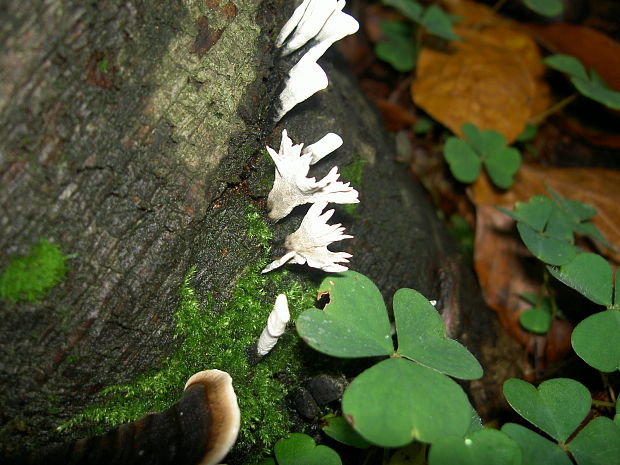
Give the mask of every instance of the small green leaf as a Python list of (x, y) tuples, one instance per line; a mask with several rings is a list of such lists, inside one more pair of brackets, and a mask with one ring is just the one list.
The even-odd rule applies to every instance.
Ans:
[(396, 292), (393, 299), (393, 305), (398, 341), (398, 353), (425, 366), (461, 379), (479, 379), (483, 373), (482, 367), (476, 359), (466, 348), (456, 341), (448, 338), (442, 318), (428, 300), (415, 290), (404, 288)]
[(516, 148), (510, 147), (505, 147), (492, 152), (489, 152), (484, 159), (484, 165), (493, 183), (500, 188), (507, 189), (512, 185), (514, 176), (517, 172), (521, 164), (521, 154)]
[(587, 317), (578, 324), (571, 335), (571, 341), (573, 348), (579, 357), (591, 366), (603, 372), (612, 372), (620, 368), (620, 310), (606, 310)]
[(620, 269), (616, 268), (616, 283), (614, 287), (615, 288), (614, 293), (614, 307), (616, 310), (620, 310)]
[(521, 448), (523, 455), (523, 463), (529, 465), (571, 465), (572, 463), (564, 451), (555, 443), (520, 425), (512, 423), (507, 423), (502, 426), (501, 431), (507, 434), (518, 443)]
[(478, 154), (484, 152), (484, 142), (483, 138), (482, 133), (475, 125), (469, 122), (464, 122), (461, 127), (463, 134), (467, 140)]
[(353, 426), (364, 438), (373, 443), (385, 447), (398, 447), (406, 445), (414, 439), (432, 443), (448, 435), (461, 436), (468, 430), (470, 424), (471, 406), (461, 387), (454, 381), (445, 375), (402, 358), (389, 358), (362, 372), (349, 386), (343, 395), (342, 404), (343, 412)]
[(597, 417), (588, 423), (570, 443), (568, 443), (567, 448), (574, 456), (578, 465), (620, 465), (620, 428), (608, 418), (604, 417)]
[(594, 207), (588, 204), (571, 199), (565, 199), (549, 186), (545, 186), (545, 189), (551, 194), (553, 198), (561, 207), (573, 220), (574, 224), (591, 218), (596, 215), (597, 211)]
[(411, 24), (401, 21), (380, 21), (380, 29), (383, 36), (388, 40), (396, 42), (413, 43), (413, 37), (414, 31)]
[(591, 82), (586, 80), (575, 78), (570, 78), (573, 84), (581, 94), (608, 107), (616, 110), (620, 110), (620, 93), (613, 90), (607, 87), (604, 87), (598, 84), (594, 84)]
[(573, 245), (553, 238), (547, 237), (536, 231), (526, 224), (518, 221), (517, 228), (523, 241), (532, 254), (543, 262), (553, 265), (562, 265), (571, 261), (577, 254), (575, 247)]
[(480, 173), (481, 165), (481, 160), (466, 142), (459, 138), (455, 137), (450, 137), (446, 142), (444, 146), (444, 155), (450, 167), (452, 173), (457, 180), (464, 183), (471, 183), (477, 179)]
[(526, 125), (522, 132), (518, 137), (517, 135), (516, 141), (522, 143), (531, 141), (535, 136), (537, 132), (537, 127), (531, 124), (526, 124)]
[(573, 77), (586, 81), (590, 81), (585, 69), (581, 62), (573, 56), (561, 54), (557, 54), (548, 57), (543, 60), (546, 65), (561, 72), (568, 74)]
[(572, 243), (574, 239), (573, 232), (574, 224), (564, 211), (559, 208), (553, 208), (544, 231), (547, 236), (566, 242)]
[(552, 318), (548, 310), (541, 308), (528, 308), (519, 315), (519, 322), (526, 330), (540, 334), (546, 334), (551, 326)]
[(508, 214), (516, 220), (529, 226), (536, 231), (542, 232), (550, 216), (553, 209), (553, 203), (548, 197), (541, 195), (535, 195), (527, 202), (516, 202), (513, 213), (501, 208), (501, 211)]
[(319, 288), (319, 295), (328, 295), (330, 300), (322, 311), (315, 308), (304, 311), (297, 319), (297, 330), (301, 338), (313, 348), (323, 353), (338, 357), (361, 357), (389, 355), (394, 351), (391, 335), (390, 324), (382, 295), (375, 285), (367, 277), (353, 271), (330, 275), (324, 279)]
[(452, 24), (448, 16), (435, 4), (431, 4), (424, 12), (420, 23), (425, 27), (427, 31), (439, 37), (449, 40), (462, 40), (452, 30)]
[(429, 456), (429, 465), (480, 465), (484, 464), (501, 465), (522, 465), (522, 453), (518, 444), (506, 434), (497, 430), (484, 428), (465, 438), (445, 437), (432, 445)]
[(428, 132), (433, 129), (434, 123), (432, 119), (425, 117), (419, 117), (413, 127), (413, 131), (417, 134), (423, 134)]
[(537, 13), (543, 16), (549, 17), (553, 17), (557, 16), (561, 14), (563, 10), (563, 5), (561, 0), (524, 0), (525, 5)]
[(548, 267), (548, 269), (554, 277), (568, 286), (574, 289), (595, 303), (609, 307), (612, 303), (613, 278), (611, 266), (604, 258), (596, 254), (590, 253), (582, 253), (577, 255), (570, 261), (562, 265), (559, 269), (555, 267)]
[(279, 465), (343, 465), (339, 456), (333, 449), (323, 445), (316, 446), (314, 441), (309, 435), (298, 433), (291, 433), (288, 438), (277, 441), (274, 447), (274, 452)]
[(589, 391), (580, 383), (571, 379), (561, 378), (552, 379), (541, 383), (537, 389), (528, 382), (513, 378), (504, 382), (503, 391), (507, 400), (514, 410), (527, 420), (559, 441), (565, 441), (581, 423), (590, 410), (591, 398)]
[(365, 448), (370, 447), (370, 444), (353, 429), (343, 416), (331, 416), (325, 419), (326, 425), (322, 427), (323, 431), (330, 437), (344, 444), (359, 448)]
[(421, 22), (423, 7), (418, 3), (412, 0), (383, 0), (383, 3), (394, 8), (402, 14), (414, 22), (419, 23)]
[(405, 44), (400, 42), (390, 41), (377, 43), (375, 46), (375, 55), (382, 60), (385, 61), (398, 71), (403, 72), (411, 71), (415, 66), (415, 49), (413, 44)]

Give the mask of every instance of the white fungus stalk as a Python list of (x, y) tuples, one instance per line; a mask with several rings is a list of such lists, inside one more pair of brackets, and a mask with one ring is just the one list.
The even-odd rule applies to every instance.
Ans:
[(257, 354), (262, 357), (271, 351), (276, 344), (279, 337), (283, 334), (290, 319), (290, 315), (286, 296), (283, 294), (279, 294), (275, 302), (273, 309), (268, 318), (267, 323), (261, 334), (257, 343)]
[(313, 165), (340, 147), (343, 143), (342, 137), (334, 133), (329, 133), (315, 143), (302, 149), (302, 154), (311, 154), (310, 164)]

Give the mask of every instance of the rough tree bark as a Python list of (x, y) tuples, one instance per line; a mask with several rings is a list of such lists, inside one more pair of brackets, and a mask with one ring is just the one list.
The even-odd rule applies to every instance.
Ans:
[[(71, 256), (67, 278), (38, 303), (0, 304), (0, 406), (2, 451), (56, 441), (55, 426), (87, 405), (102, 387), (129, 381), (144, 370), (155, 367), (175, 349), (173, 310), (179, 303), (179, 286), (188, 267), (197, 265), (196, 289), (199, 295), (213, 294), (216, 311), (247, 263), (260, 258), (262, 246), (246, 237), (245, 207), (252, 202), (265, 214), (265, 179), (274, 168), (261, 153), (266, 143), (277, 147), (284, 126), (295, 141), (312, 143), (330, 130), (343, 136), (345, 145), (316, 169), (319, 176), (334, 164), (347, 165), (356, 153), (365, 160), (359, 219), (341, 216), (356, 238), (340, 247), (353, 253), (352, 268), (370, 276), (388, 299), (398, 287), (409, 286), (439, 300), (451, 333), (479, 353), (488, 371), (485, 379), (471, 388), (479, 406), (495, 396), (496, 324), (482, 302), (469, 267), (458, 254), (422, 190), (394, 160), (394, 148), (373, 111), (332, 55), (323, 60), (330, 82), (328, 90), (297, 107), (277, 127), (270, 121), (281, 72), (272, 42), (275, 35), (292, 10), (292, 3), (284, 0), (186, 0), (164, 1), (118, 0), (41, 0), (33, 2), (6, 0), (0, 4), (0, 196), (2, 232), (0, 236), (0, 271), (14, 254), (26, 253), (30, 245), (45, 237)], [(272, 226), (276, 242), (296, 228), (302, 212)], [(51, 414), (51, 395), (64, 408)]]

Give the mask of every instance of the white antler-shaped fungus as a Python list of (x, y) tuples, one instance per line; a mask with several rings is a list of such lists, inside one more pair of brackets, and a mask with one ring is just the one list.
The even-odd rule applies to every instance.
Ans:
[(346, 0), (305, 0), (294, 12), (289, 20), (282, 29), (276, 42), (276, 46), (283, 47), (283, 55), (289, 54), (311, 41), (311, 47), (291, 70), (285, 84), (285, 88), (280, 96), (280, 106), (274, 120), (278, 121), (292, 108), (315, 93), (327, 87), (327, 78), (323, 70), (316, 62), (334, 42), (341, 39), (347, 35), (355, 33), (359, 28), (358, 22), (351, 16), (341, 11), (346, 4)]
[(269, 217), (275, 220), (283, 218), (289, 214), (295, 206), (300, 205), (319, 202), (344, 204), (353, 203), (358, 203), (358, 192), (350, 184), (338, 181), (339, 175), (337, 167), (332, 168), (330, 172), (319, 181), (312, 177), (307, 177), (311, 163), (315, 157), (315, 151), (302, 152), (302, 144), (294, 145), (288, 136), (286, 130), (283, 130), (279, 152), (275, 152), (272, 148), (267, 147), (268, 152), (275, 164), (275, 177), (273, 187), (268, 196), (267, 203), (269, 210)]
[(334, 213), (333, 209), (322, 213), (326, 206), (327, 202), (320, 202), (312, 205), (305, 216), (298, 230), (286, 237), (284, 243), (287, 253), (264, 268), (261, 273), (266, 273), (287, 263), (306, 264), (311, 267), (317, 268), (327, 272), (343, 272), (349, 268), (337, 263), (348, 263), (351, 254), (344, 252), (331, 252), (327, 247), (330, 243), (354, 237), (343, 233), (344, 229), (340, 224), (328, 225), (327, 222)]

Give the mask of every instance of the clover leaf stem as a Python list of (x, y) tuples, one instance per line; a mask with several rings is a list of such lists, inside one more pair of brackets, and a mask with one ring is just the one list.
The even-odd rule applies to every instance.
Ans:
[(571, 103), (578, 97), (579, 93), (577, 91), (571, 95), (565, 98), (559, 102), (551, 106), (551, 107), (539, 114), (531, 117), (527, 123), (537, 127), (541, 122), (549, 116), (557, 112), (566, 106)]

